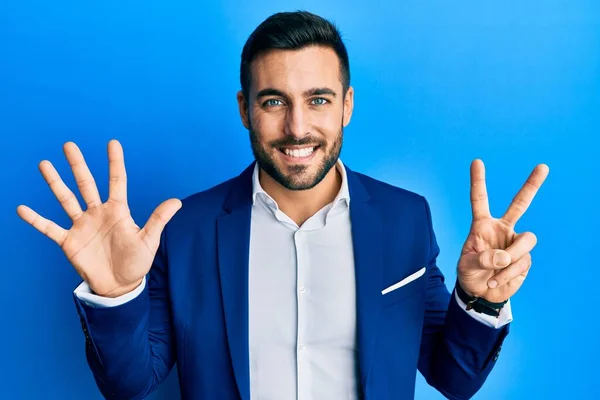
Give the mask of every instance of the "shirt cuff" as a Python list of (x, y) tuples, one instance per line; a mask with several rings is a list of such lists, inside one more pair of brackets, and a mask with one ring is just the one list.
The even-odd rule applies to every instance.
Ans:
[(88, 284), (84, 281), (74, 290), (74, 294), (83, 302), (90, 307), (98, 308), (115, 307), (124, 304), (137, 297), (144, 290), (146, 279), (145, 275), (141, 284), (133, 291), (114, 298), (105, 297), (94, 294)]
[(479, 313), (472, 309), (470, 310), (466, 310), (466, 305), (459, 297), (456, 292), (454, 292), (455, 298), (459, 306), (472, 317), (487, 326), (497, 329), (499, 329), (513, 321), (511, 306), (510, 300), (506, 303), (502, 309), (501, 309), (498, 317), (496, 317), (481, 313)]

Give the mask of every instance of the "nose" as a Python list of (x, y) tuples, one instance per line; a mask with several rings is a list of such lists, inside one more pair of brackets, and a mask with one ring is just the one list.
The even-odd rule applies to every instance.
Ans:
[(285, 134), (299, 139), (308, 135), (310, 135), (310, 125), (307, 119), (308, 116), (300, 103), (288, 108), (286, 115)]

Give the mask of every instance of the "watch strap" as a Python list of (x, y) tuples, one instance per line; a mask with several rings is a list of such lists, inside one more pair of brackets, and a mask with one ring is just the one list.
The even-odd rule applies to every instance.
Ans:
[(473, 310), (478, 313), (482, 313), (490, 316), (499, 317), (500, 311), (509, 300), (497, 303), (490, 302), (483, 298), (479, 297), (471, 296), (465, 292), (460, 285), (459, 281), (457, 280), (455, 285), (455, 289), (458, 296), (466, 305), (466, 310)]

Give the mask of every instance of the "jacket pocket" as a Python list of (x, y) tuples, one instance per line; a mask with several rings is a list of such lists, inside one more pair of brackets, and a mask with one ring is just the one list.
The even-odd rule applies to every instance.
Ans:
[(382, 290), (382, 302), (384, 307), (389, 307), (411, 296), (422, 292), (426, 287), (426, 276), (427, 278), (425, 267), (419, 269), (399, 282), (393, 283)]

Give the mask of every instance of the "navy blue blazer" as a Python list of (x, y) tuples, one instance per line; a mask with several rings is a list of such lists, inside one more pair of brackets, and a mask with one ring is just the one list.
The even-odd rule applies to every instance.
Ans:
[[(86, 339), (86, 357), (99, 389), (108, 399), (142, 399), (157, 387), (176, 363), (182, 399), (225, 399), (250, 400), (248, 325), (248, 277), (249, 243), (252, 200), (252, 164), (240, 175), (206, 191), (194, 194), (183, 200), (183, 206), (163, 230), (159, 249), (142, 294), (125, 304), (111, 308), (92, 308), (74, 296)], [(351, 201), (350, 210), (356, 279), (359, 382), (362, 398), (376, 400), (413, 398), (417, 368), (429, 383), (450, 399), (467, 399), (477, 392), (495, 364), (503, 341), (508, 332), (508, 325), (500, 329), (491, 328), (474, 319), (461, 309), (446, 287), (443, 275), (435, 264), (439, 251), (433, 230), (429, 206), (424, 197), (384, 183), (346, 168)], [(423, 268), (427, 270), (423, 276), (383, 296), (381, 291)]]

